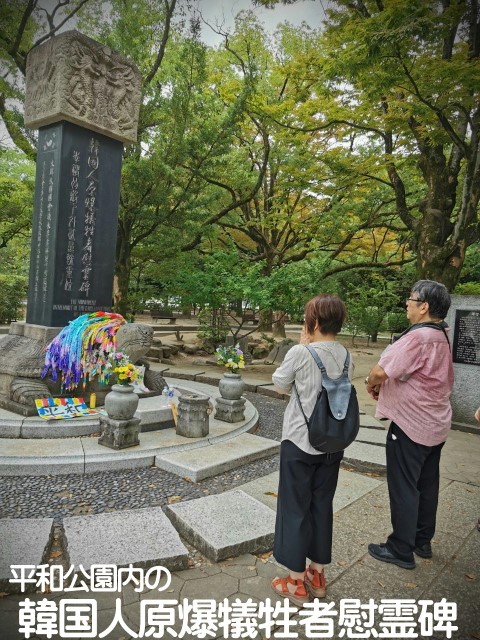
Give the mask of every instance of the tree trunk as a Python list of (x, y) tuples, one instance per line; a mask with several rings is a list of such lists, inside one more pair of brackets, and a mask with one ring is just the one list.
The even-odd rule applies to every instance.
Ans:
[(272, 330), (272, 325), (273, 313), (272, 309), (264, 309), (259, 312), (260, 319), (259, 322), (258, 331), (271, 332)]
[(285, 325), (285, 315), (282, 311), (277, 311), (273, 314), (272, 337), (277, 338), (286, 338)]
[(452, 237), (448, 238), (441, 231), (446, 219), (450, 226), (450, 212), (442, 212), (438, 210), (431, 209), (425, 211), (423, 219), (419, 224), (417, 232), (417, 279), (424, 279), (433, 280), (443, 283), (451, 292), (458, 282), (464, 261), (466, 248), (465, 233), (460, 230), (458, 240), (454, 241)]
[(480, 110), (477, 110), (472, 119), (472, 128), (469, 152), (461, 175), (460, 162), (455, 158), (460, 158), (464, 151), (454, 146), (449, 162), (446, 158), (444, 147), (439, 144), (435, 145), (428, 139), (423, 139), (417, 131), (418, 146), (421, 152), (419, 163), (427, 189), (426, 197), (420, 204), (419, 209), (422, 217), (415, 227), (415, 233), (417, 257), (417, 278), (422, 279), (429, 279), (442, 282), (451, 292), (459, 281), (467, 247), (478, 239), (477, 214), (480, 192), (480, 141), (479, 137), (480, 121)]

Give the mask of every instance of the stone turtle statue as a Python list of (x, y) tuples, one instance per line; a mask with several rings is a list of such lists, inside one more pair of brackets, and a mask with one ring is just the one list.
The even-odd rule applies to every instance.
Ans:
[(126, 324), (121, 326), (117, 334), (117, 350), (128, 354), (131, 362), (137, 365), (143, 365), (145, 368), (144, 384), (149, 390), (161, 393), (166, 384), (165, 380), (160, 373), (152, 370), (148, 361), (145, 356), (151, 347), (153, 340), (153, 330), (151, 326), (142, 324)]
[[(0, 341), (0, 406), (25, 416), (36, 415), (35, 399), (42, 398), (66, 396), (75, 396), (84, 397), (87, 403), (91, 393), (97, 393), (97, 404), (102, 404), (104, 397), (112, 386), (100, 384), (96, 378), (86, 384), (85, 389), (81, 385), (72, 391), (62, 392), (59, 381), (54, 382), (49, 375), (44, 378), (40, 377), (45, 365), (45, 348), (54, 336), (45, 339), (46, 333), (43, 327), (29, 326), (24, 323), (12, 323), (10, 333)], [(146, 368), (144, 382), (149, 390), (161, 392), (166, 383), (160, 373), (151, 370), (148, 362), (143, 358), (151, 346), (153, 339), (153, 330), (150, 326), (141, 324), (125, 324), (120, 327), (117, 334), (117, 350), (126, 352), (134, 364), (143, 364)]]

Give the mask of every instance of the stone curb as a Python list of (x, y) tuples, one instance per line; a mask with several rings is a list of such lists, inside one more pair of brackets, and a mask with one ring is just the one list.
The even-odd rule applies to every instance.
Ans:
[[(35, 440), (39, 447), (45, 448), (51, 444), (52, 448), (64, 449), (63, 455), (57, 455), (47, 454), (42, 457), (15, 455), (8, 456), (0, 454), (0, 475), (10, 476), (15, 475), (44, 475), (83, 474), (97, 471), (135, 469), (153, 466), (157, 455), (162, 455), (204, 447), (233, 439), (242, 433), (254, 431), (258, 424), (258, 411), (252, 406), (251, 417), (225, 433), (213, 434), (193, 442), (169, 445), (162, 447), (151, 444), (140, 449), (136, 448), (114, 451), (106, 448), (100, 452), (91, 452), (91, 438), (81, 438), (78, 442), (72, 438), (49, 440)], [(144, 436), (152, 436), (152, 432), (144, 432)], [(17, 439), (19, 443), (23, 440)]]
[(215, 562), (234, 556), (239, 556), (246, 553), (258, 553), (269, 551), (273, 545), (275, 518), (275, 511), (239, 489), (220, 494), (204, 497), (168, 506), (166, 512), (178, 532), (209, 559)]
[(77, 567), (92, 564), (114, 564), (119, 567), (131, 566), (146, 568), (161, 566), (173, 571), (187, 568), (188, 550), (181, 541), (177, 532), (160, 506), (105, 513), (63, 518), (63, 541), (66, 563)]
[(90, 435), (100, 431), (100, 420), (98, 416), (94, 417), (89, 416), (84, 418), (74, 418), (61, 425), (56, 421), (48, 421), (41, 418), (29, 417), (7, 418), (0, 418), (0, 438), (34, 439), (53, 438), (70, 438)]
[[(20, 593), (20, 584), (10, 583), (8, 579), (12, 578), (11, 564), (38, 565), (46, 564), (54, 536), (54, 518), (26, 518), (24, 519), (0, 519), (0, 535), (1, 545), (0, 568), (0, 590), (11, 594)], [(32, 593), (36, 591), (36, 585), (28, 582), (25, 586), (24, 593)]]

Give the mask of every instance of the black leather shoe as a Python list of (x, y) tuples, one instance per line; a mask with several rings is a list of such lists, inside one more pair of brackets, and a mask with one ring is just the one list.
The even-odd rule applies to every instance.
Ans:
[(422, 558), (432, 558), (433, 554), (432, 552), (432, 548), (430, 543), (425, 543), (425, 544), (415, 548), (414, 553), (418, 556)]
[(416, 565), (414, 560), (412, 561), (405, 561), (398, 558), (391, 552), (385, 544), (368, 544), (368, 550), (369, 554), (374, 558), (381, 561), (394, 564), (402, 568), (407, 569), (414, 569)]

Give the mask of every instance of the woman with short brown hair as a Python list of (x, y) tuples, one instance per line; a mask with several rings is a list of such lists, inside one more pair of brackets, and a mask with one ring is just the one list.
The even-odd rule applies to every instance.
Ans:
[[(346, 317), (345, 305), (337, 295), (320, 294), (305, 304), (305, 321), (299, 345), (293, 346), (287, 353), (283, 362), (272, 377), (275, 386), (289, 391), (295, 386), (284, 414), (280, 460), (280, 471), (275, 538), (273, 554), (277, 561), (289, 569), (289, 575), (285, 578), (275, 578), (271, 585), (277, 595), (288, 598), (297, 605), (301, 605), (314, 597), (324, 597), (327, 592), (323, 566), (331, 562), (333, 515), (332, 503), (337, 484), (340, 464), (344, 451), (325, 455), (313, 448), (309, 442), (307, 425), (298, 398), (306, 415), (311, 416), (321, 385), (321, 372), (312, 356), (304, 345), (308, 344), (314, 348), (322, 361), (329, 377), (336, 378), (342, 374), (348, 352), (336, 339)], [(351, 380), (353, 366), (350, 358), (349, 376)], [(307, 558), (311, 563), (306, 566)]]

